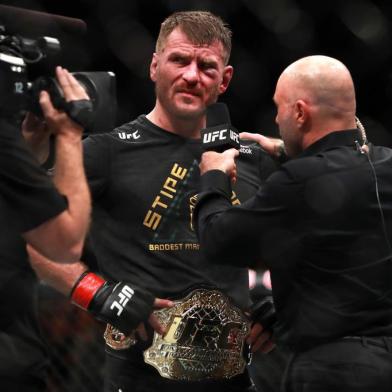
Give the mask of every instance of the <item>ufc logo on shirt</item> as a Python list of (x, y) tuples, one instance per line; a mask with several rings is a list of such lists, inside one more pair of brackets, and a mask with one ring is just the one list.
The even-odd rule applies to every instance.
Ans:
[(113, 301), (113, 302), (110, 307), (112, 311), (115, 307), (118, 311), (117, 312), (117, 316), (120, 316), (124, 308), (128, 302), (132, 297), (134, 294), (134, 290), (130, 287), (126, 285), (122, 288), (122, 289), (120, 293), (118, 295), (119, 300)]

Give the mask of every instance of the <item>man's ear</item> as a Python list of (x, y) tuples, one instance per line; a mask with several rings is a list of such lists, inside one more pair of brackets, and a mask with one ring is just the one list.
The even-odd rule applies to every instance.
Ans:
[(232, 78), (233, 74), (233, 67), (229, 65), (225, 66), (221, 83), (219, 87), (219, 94), (220, 94), (224, 93), (227, 89)]
[(305, 101), (301, 100), (297, 100), (294, 105), (295, 117), (297, 123), (299, 127), (300, 128), (304, 128), (309, 118), (309, 107), (307, 103)]
[(153, 82), (156, 82), (156, 74), (158, 63), (158, 57), (157, 53), (154, 53), (151, 61), (150, 68), (150, 77)]

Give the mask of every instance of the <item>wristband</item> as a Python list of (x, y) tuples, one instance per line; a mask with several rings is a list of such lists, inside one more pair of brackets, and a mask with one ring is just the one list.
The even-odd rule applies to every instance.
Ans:
[(83, 309), (88, 310), (90, 303), (99, 289), (107, 282), (104, 279), (91, 272), (87, 271), (83, 273), (75, 284), (72, 290), (70, 295), (72, 302)]

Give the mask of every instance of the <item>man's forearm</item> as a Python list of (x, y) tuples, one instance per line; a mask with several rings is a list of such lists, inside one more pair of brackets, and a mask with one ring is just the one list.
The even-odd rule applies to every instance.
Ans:
[(254, 267), (261, 264), (261, 240), (262, 236), (268, 229), (270, 220), (268, 217), (274, 218), (275, 214), (280, 216), (281, 208), (274, 206), (265, 208), (257, 203), (258, 195), (250, 199), (239, 206), (233, 206), (230, 199), (231, 194), (230, 179), (225, 174), (218, 170), (211, 170), (201, 176), (200, 191), (193, 215), (194, 227), (199, 240), (201, 250), (209, 262), (234, 265), (240, 267)]
[(68, 208), (58, 215), (51, 219), (46, 221), (37, 227), (30, 231), (23, 233), (24, 239), (41, 253), (53, 260), (63, 262), (76, 262), (80, 258), (89, 224), (91, 209), (91, 205), (90, 194), (84, 171), (83, 162), (82, 143), (80, 135), (71, 132), (68, 134), (63, 134), (57, 135), (56, 142), (56, 159), (53, 180), (58, 191), (63, 195), (67, 197), (68, 203)]
[(91, 203), (90, 194), (84, 171), (83, 158), (83, 151), (81, 138), (72, 134), (62, 134), (57, 136), (56, 143), (56, 160), (54, 170), (54, 182), (59, 192), (67, 197), (68, 201), (67, 219), (65, 225), (68, 225), (67, 230), (70, 243), (76, 243), (80, 241), (82, 246), (89, 225), (91, 209)]
[(87, 271), (87, 267), (82, 262), (78, 262), (70, 264), (60, 264), (50, 260), (43, 256), (28, 244), (27, 248), (31, 265), (39, 278), (50, 286), (67, 296), (69, 295), (73, 287), (83, 272)]
[[(64, 233), (71, 247), (79, 246), (81, 252), (88, 227), (91, 207), (90, 196), (84, 172), (82, 141), (81, 142), (83, 130), (81, 125), (74, 119), (65, 113), (54, 108), (47, 93), (41, 92), (40, 99), (40, 103), (49, 127), (53, 131), (56, 136), (56, 158), (54, 172), (54, 182), (59, 192), (67, 196), (69, 205), (65, 217), (63, 224), (65, 228)], [(71, 103), (83, 100), (89, 99), (85, 90), (71, 74), (67, 70), (57, 67), (56, 70), (56, 76), (63, 91), (64, 97), (66, 102)]]
[(169, 300), (155, 299), (153, 295), (141, 288), (130, 283), (108, 281), (92, 272), (81, 262), (69, 264), (60, 264), (46, 258), (30, 246), (27, 246), (31, 265), (40, 279), (70, 298), (72, 303), (89, 312), (98, 320), (109, 323), (125, 334), (131, 333), (140, 323), (148, 320), (156, 331), (162, 334), (164, 329), (155, 316), (151, 315), (154, 304), (158, 307), (166, 307), (174, 305)]
[[(68, 209), (30, 230), (23, 233), (25, 240), (43, 254), (53, 260), (65, 262), (75, 262), (79, 260), (81, 254), (86, 233), (88, 228), (91, 206), (89, 190), (84, 172), (82, 142), (83, 128), (65, 112), (54, 107), (47, 91), (40, 91), (40, 103), (48, 130), (56, 136), (56, 159), (53, 179), (58, 191), (68, 199)], [(56, 67), (56, 76), (63, 91), (65, 100), (69, 102), (88, 99), (87, 93), (70, 73), (60, 67)]]

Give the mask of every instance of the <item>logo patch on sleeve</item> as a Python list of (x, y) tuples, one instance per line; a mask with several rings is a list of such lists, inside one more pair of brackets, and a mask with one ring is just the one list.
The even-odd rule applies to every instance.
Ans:
[(135, 131), (131, 133), (125, 132), (118, 132), (118, 135), (120, 139), (125, 140), (136, 140), (140, 138), (141, 136), (138, 129)]

